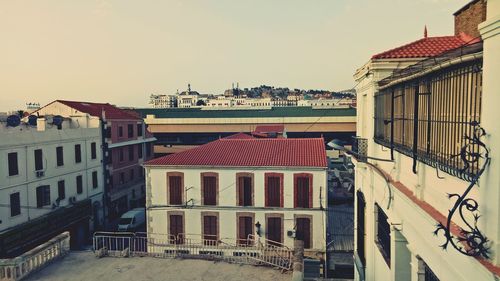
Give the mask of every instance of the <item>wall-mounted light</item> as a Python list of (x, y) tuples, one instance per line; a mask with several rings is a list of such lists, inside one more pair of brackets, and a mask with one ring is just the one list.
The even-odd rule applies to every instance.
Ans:
[(261, 225), (259, 221), (256, 222), (258, 223), (255, 223), (256, 230), (256, 234), (260, 237), (261, 237)]

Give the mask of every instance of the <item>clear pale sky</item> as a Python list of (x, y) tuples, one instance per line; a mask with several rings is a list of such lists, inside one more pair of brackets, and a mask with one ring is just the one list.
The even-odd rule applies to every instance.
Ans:
[(268, 0), (250, 0), (122, 1), (100, 0), (70, 1), (44, 0), (22, 1), (0, 0), (0, 111), (24, 109), (26, 101), (44, 104), (59, 99), (105, 102), (127, 106), (146, 106), (150, 93), (169, 94), (186, 89), (189, 82), (193, 89), (203, 93), (220, 94), (234, 82), (239, 82), (240, 87), (251, 87), (263, 84), (291, 88), (339, 90), (354, 87), (353, 73), (374, 54), (421, 38), (426, 24), (430, 36), (453, 35), (453, 13), (469, 1), (467, 0)]

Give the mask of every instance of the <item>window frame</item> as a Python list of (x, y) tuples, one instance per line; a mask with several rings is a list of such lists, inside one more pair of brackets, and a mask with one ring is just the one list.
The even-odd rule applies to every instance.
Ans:
[[(10, 193), (9, 197), (10, 209), (10, 217), (15, 217), (20, 215), (21, 213), (21, 202), (20, 193), (19, 191), (17, 192)], [(17, 202), (15, 205), (13, 202), (13, 196), (17, 196)], [(16, 211), (18, 212), (15, 212)]]
[[(166, 176), (167, 184), (167, 197), (167, 204), (170, 205), (183, 205), (185, 201), (184, 196), (185, 192), (184, 191), (184, 173), (182, 172), (167, 172)], [(172, 203), (171, 188), (170, 184), (172, 182), (171, 181), (170, 177), (180, 177), (180, 204)]]
[[(66, 198), (65, 185), (65, 181), (63, 180), (59, 180), (57, 184), (58, 188), (58, 197), (56, 197), (60, 200), (64, 200)], [(61, 196), (62, 194), (62, 198)]]
[(92, 174), (92, 188), (94, 189), (98, 188), (98, 173), (97, 171), (93, 171)]
[[(34, 161), (35, 171), (40, 171), (44, 170), (43, 159), (43, 149), (39, 148), (41, 149), (34, 149)], [(39, 153), (39, 157), (37, 156), (38, 151)]]
[(36, 188), (37, 208), (42, 208), (45, 206), (49, 206), (51, 205), (50, 194), (50, 185), (41, 185)]
[[(391, 226), (389, 222), (387, 214), (385, 213), (379, 205), (375, 203), (376, 222), (375, 227), (376, 234), (375, 237), (375, 243), (379, 249), (379, 251), (384, 259), (386, 263), (390, 269), (391, 259)], [(385, 230), (383, 229), (388, 228)]]
[(83, 176), (81, 175), (77, 175), (75, 179), (76, 183), (76, 193), (78, 194), (82, 194), (83, 192)]
[[(255, 186), (254, 173), (246, 172), (240, 172), (236, 173), (236, 205), (244, 207), (255, 206)], [(239, 180), (243, 178), (250, 178), (251, 182), (250, 187), (250, 204), (248, 205), (245, 204), (244, 189), (245, 188), (241, 186), (242, 182)], [(242, 193), (243, 190), (243, 195)]]
[(91, 159), (93, 160), (97, 159), (97, 146), (96, 142), (91, 142)]
[(81, 163), (82, 161), (82, 157), (81, 144), (76, 144), (74, 145), (75, 155), (75, 163)]
[(57, 167), (61, 167), (64, 166), (64, 150), (63, 146), (57, 146), (56, 149), (56, 165)]

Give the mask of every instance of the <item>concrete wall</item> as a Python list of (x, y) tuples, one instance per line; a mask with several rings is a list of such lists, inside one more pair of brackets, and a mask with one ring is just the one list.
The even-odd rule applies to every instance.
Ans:
[[(146, 178), (148, 217), (148, 232), (167, 234), (167, 211), (181, 210), (185, 212), (186, 232), (194, 234), (201, 234), (200, 212), (205, 211), (219, 212), (220, 224), (220, 236), (236, 238), (236, 212), (250, 212), (255, 214), (255, 222), (259, 221), (262, 226), (264, 238), (266, 225), (265, 214), (284, 214), (285, 245), (293, 248), (293, 239), (286, 236), (286, 231), (294, 228), (294, 215), (311, 215), (313, 219), (313, 250), (324, 252), (325, 248), (326, 215), (324, 210), (319, 210), (320, 206), (326, 208), (327, 184), (326, 171), (322, 169), (283, 169), (261, 168), (257, 169), (247, 168), (188, 168), (146, 167)], [(293, 177), (294, 173), (313, 173), (313, 209), (294, 209), (293, 192)], [(266, 172), (284, 173), (284, 208), (271, 208), (265, 207), (264, 196), (264, 176)], [(175, 172), (184, 172), (185, 200), (194, 199), (194, 207), (183, 208), (168, 206), (167, 201), (167, 172)], [(240, 172), (254, 173), (254, 207), (238, 207), (236, 199), (236, 175)], [(217, 206), (201, 206), (201, 179), (199, 174), (203, 172), (215, 172), (219, 174), (219, 199)]]

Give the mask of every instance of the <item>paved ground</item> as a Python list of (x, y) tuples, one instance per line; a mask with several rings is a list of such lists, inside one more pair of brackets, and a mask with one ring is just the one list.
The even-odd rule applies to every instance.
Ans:
[(57, 261), (38, 272), (32, 274), (26, 280), (41, 280), (60, 281), (73, 280), (77, 281), (92, 280), (148, 281), (150, 280), (179, 281), (251, 281), (287, 281), (291, 280), (291, 273), (286, 273), (282, 274), (280, 270), (264, 267), (258, 267), (247, 265), (230, 264), (222, 262), (216, 262), (201, 260), (164, 259), (147, 257), (119, 258), (106, 257), (100, 259), (95, 257), (93, 252), (86, 251), (84, 252), (72, 252), (67, 256), (62, 259)]

